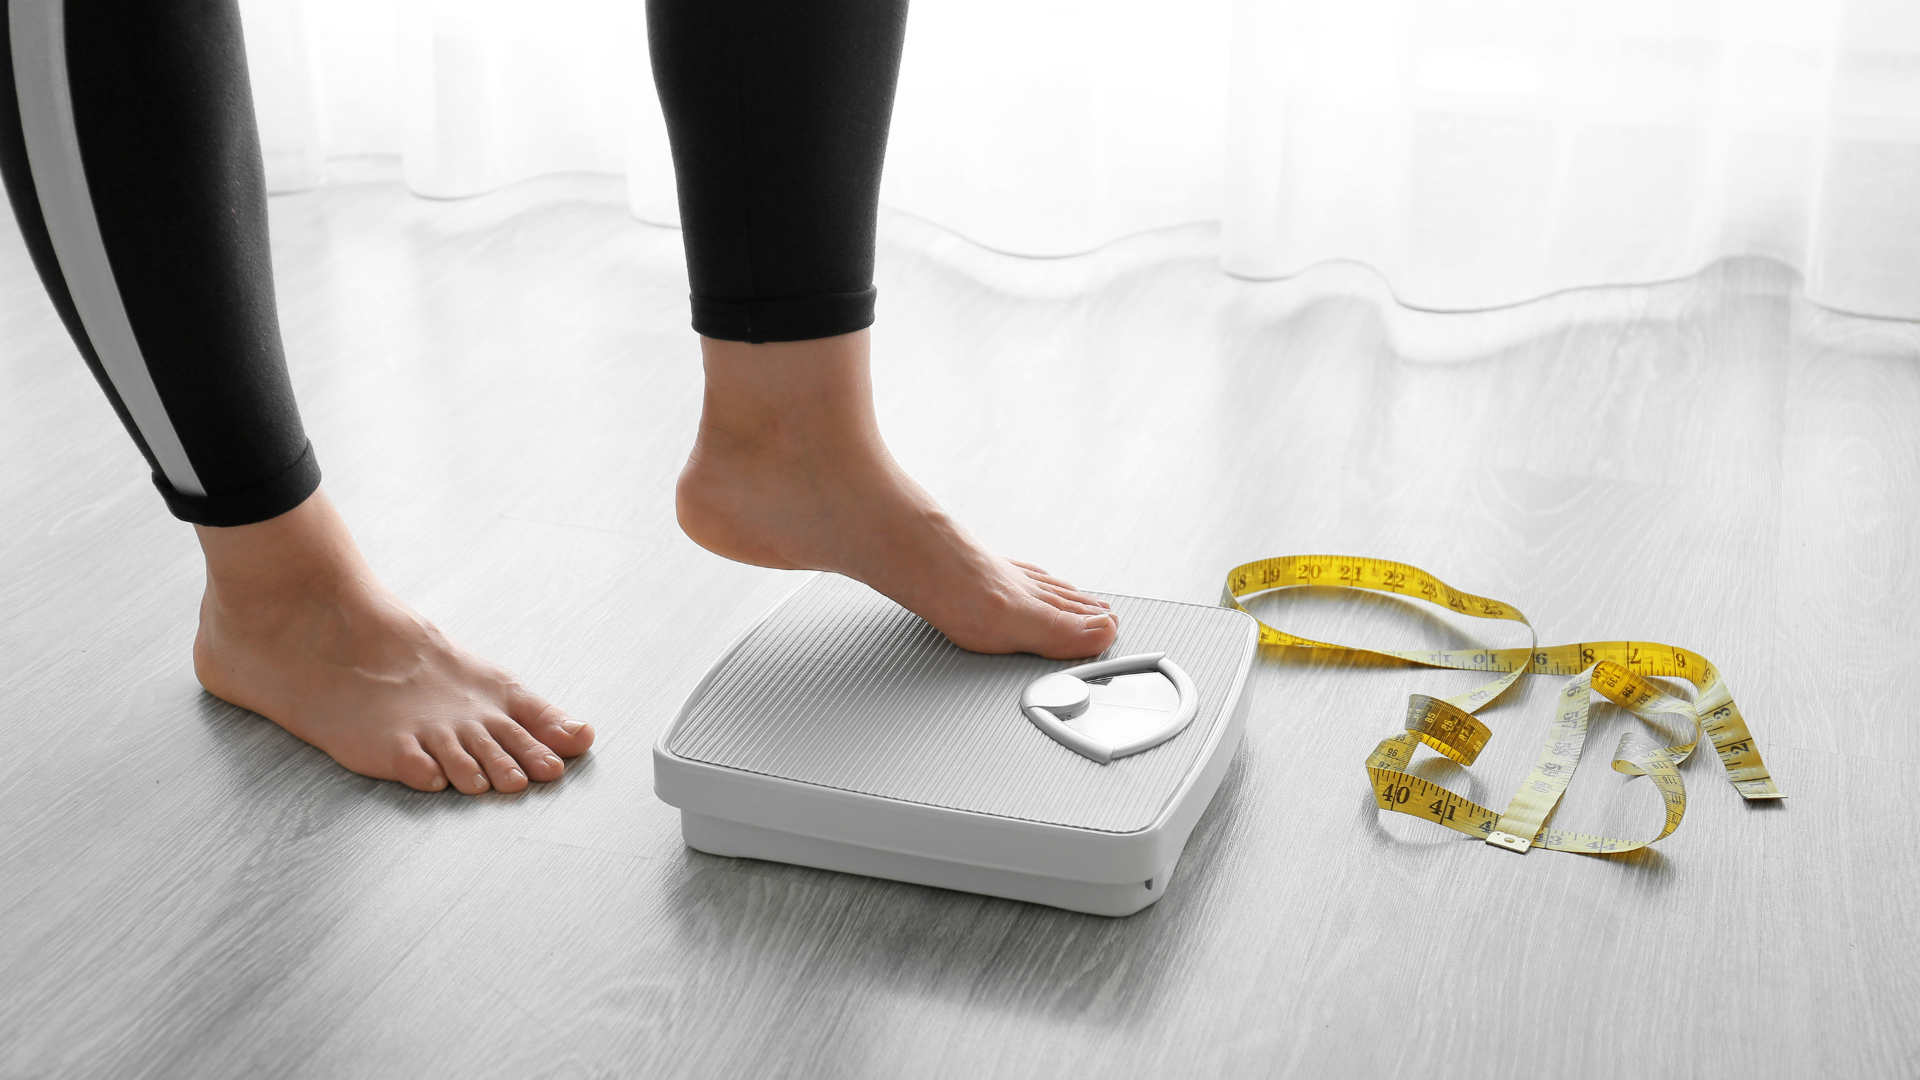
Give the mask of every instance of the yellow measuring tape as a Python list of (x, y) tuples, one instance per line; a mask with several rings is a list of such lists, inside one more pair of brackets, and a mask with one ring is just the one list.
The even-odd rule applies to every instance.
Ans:
[[(1337, 645), (1288, 634), (1260, 621), (1260, 643), (1360, 655), (1389, 657), (1421, 665), (1501, 674), (1473, 691), (1443, 699), (1412, 694), (1402, 733), (1384, 739), (1365, 762), (1378, 807), (1426, 819), (1519, 853), (1535, 846), (1582, 853), (1618, 853), (1645, 847), (1673, 833), (1683, 816), (1687, 799), (1678, 769), (1704, 736), (1710, 738), (1737, 791), (1747, 800), (1782, 799), (1716, 666), (1687, 649), (1651, 642), (1593, 642), (1541, 647), (1531, 622), (1514, 606), (1457, 590), (1417, 567), (1381, 559), (1320, 555), (1267, 558), (1235, 567), (1228, 575), (1221, 605), (1247, 611), (1241, 601), (1266, 592), (1308, 586), (1371, 590), (1420, 599), (1468, 616), (1517, 622), (1527, 626), (1532, 642), (1527, 648), (1436, 651), (1396, 651)], [(1622, 737), (1612, 767), (1625, 774), (1649, 776), (1665, 803), (1666, 824), (1658, 836), (1635, 842), (1545, 826), (1578, 765), (1587, 733), (1592, 690), (1643, 719), (1662, 713), (1692, 721), (1694, 737), (1683, 745), (1665, 746), (1635, 732)], [(1555, 701), (1555, 716), (1537, 761), (1504, 812), (1490, 810), (1404, 770), (1421, 743), (1464, 766), (1472, 765), (1492, 733), (1474, 714), (1528, 674), (1552, 674), (1570, 677)], [(1645, 677), (1683, 677), (1698, 689), (1692, 702), (1665, 693)]]

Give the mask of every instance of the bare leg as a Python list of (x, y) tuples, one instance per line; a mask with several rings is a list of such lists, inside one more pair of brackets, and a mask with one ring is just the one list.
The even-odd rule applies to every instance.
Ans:
[(565, 771), (561, 759), (583, 753), (593, 741), (593, 730), (526, 689), (510, 674), (461, 648), (397, 598), (377, 579), (322, 489), (291, 511), (258, 523), (228, 528), (196, 527), (207, 563), (207, 582), (194, 649), (195, 671), (204, 687), (218, 697), (267, 717), (356, 773), (435, 792), (450, 784), (466, 794), (524, 790), (529, 780), (554, 781)]
[(141, 452), (169, 509), (196, 526), (209, 573), (194, 656), (197, 674), (210, 692), (268, 717), (356, 772), (429, 790), (512, 791), (562, 774), (561, 758), (584, 752), (593, 733), (489, 664), (457, 647), (389, 592), (369, 569), (320, 486), (320, 468), (303, 429), (282, 354), (270, 268), (266, 204), (238, 5), (231, 0), (76, 0), (57, 4), (11, 0), (0, 25), (0, 170), (16, 220), (55, 310)]
[(987, 552), (893, 461), (874, 421), (868, 365), (877, 210), (885, 143), (906, 25), (906, 0), (647, 0), (648, 39), (653, 72), (673, 152), (695, 328), (702, 336), (706, 389), (701, 428), (676, 494), (679, 522), (692, 539), (724, 557), (767, 566), (832, 570), (864, 582), (926, 619), (960, 647), (989, 653), (1028, 652), (1066, 659), (1098, 654), (1115, 640), (1115, 622), (1103, 605), (1035, 568)]
[(702, 337), (706, 390), (698, 439), (679, 481), (677, 503), (680, 525), (697, 543), (729, 559), (776, 568), (832, 570), (866, 583), (927, 620), (962, 648), (989, 653), (1030, 652), (1059, 659), (1095, 655), (1112, 643), (1118, 629), (1106, 605), (1037, 568), (987, 552), (896, 464), (880, 435), (872, 406), (867, 330), (834, 337), (794, 342), (753, 344)]

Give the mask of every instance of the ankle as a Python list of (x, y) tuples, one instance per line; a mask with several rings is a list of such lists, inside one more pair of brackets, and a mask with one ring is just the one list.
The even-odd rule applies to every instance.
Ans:
[(738, 459), (790, 459), (797, 455), (827, 455), (838, 457), (868, 453), (881, 444), (872, 404), (868, 331), (805, 341), (756, 344), (701, 338), (706, 387), (696, 455)]
[(372, 575), (341, 517), (322, 491), (317, 491), (301, 505), (277, 517), (250, 525), (222, 528), (195, 526), (206, 561), (208, 602), (223, 610), (241, 610), (295, 599), (335, 599), (365, 587)]

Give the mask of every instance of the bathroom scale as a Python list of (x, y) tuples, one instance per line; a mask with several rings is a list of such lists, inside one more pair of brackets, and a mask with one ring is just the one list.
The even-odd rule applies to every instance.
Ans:
[(768, 860), (984, 894), (1109, 916), (1133, 914), (1165, 895), (1188, 837), (1214, 793), (1242, 737), (1259, 624), (1240, 610), (1121, 595), (1095, 594), (1112, 605), (1120, 626), (1113, 647), (1088, 661), (1054, 661), (1028, 654), (993, 656), (962, 651), (918, 617), (860, 583), (824, 572), (814, 576), (738, 639), (700, 680), (654, 749), (655, 793), (680, 810), (685, 843), (714, 855)]

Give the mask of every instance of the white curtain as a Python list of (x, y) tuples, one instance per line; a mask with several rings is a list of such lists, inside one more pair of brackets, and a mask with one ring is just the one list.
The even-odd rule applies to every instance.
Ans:
[[(1035, 256), (1079, 253), (1134, 232), (1218, 220), (1223, 268), (1246, 278), (1285, 277), (1327, 260), (1357, 260), (1381, 272), (1405, 304), (1449, 311), (1505, 305), (1574, 287), (1674, 279), (1727, 255), (1763, 255), (1798, 268), (1814, 301), (1856, 313), (1920, 319), (1920, 0), (1047, 0), (914, 0), (882, 201), (1001, 251)], [(286, 191), (322, 184), (330, 156), (398, 153), (411, 190), (428, 197), (463, 197), (554, 170), (625, 173), (634, 214), (655, 224), (675, 222), (670, 166), (647, 66), (640, 0), (242, 0), (271, 188)]]

